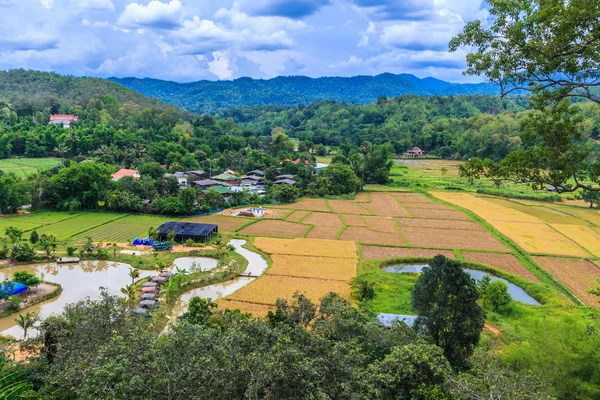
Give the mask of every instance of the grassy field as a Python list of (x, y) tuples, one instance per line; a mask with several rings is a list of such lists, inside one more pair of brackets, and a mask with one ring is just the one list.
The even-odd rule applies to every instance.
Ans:
[(0, 159), (0, 170), (6, 173), (13, 173), (20, 177), (28, 176), (34, 173), (40, 169), (52, 168), (61, 164), (61, 160), (54, 158), (13, 158), (9, 159)]

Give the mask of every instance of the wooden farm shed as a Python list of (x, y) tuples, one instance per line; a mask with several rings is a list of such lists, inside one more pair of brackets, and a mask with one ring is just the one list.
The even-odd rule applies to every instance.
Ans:
[(160, 240), (166, 240), (169, 231), (175, 231), (175, 240), (182, 242), (188, 239), (205, 242), (209, 240), (218, 233), (218, 226), (211, 224), (205, 224), (182, 222), (166, 222), (157, 228)]

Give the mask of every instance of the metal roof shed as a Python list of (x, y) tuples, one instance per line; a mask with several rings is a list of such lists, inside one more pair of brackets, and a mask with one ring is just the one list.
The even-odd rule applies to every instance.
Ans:
[(166, 222), (157, 228), (160, 240), (165, 240), (169, 231), (175, 231), (175, 240), (183, 242), (188, 239), (205, 242), (209, 240), (218, 233), (218, 226), (211, 224), (204, 224), (181, 222)]

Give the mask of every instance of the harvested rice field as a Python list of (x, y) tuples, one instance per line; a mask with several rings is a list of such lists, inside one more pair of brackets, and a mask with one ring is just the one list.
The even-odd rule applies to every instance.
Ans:
[(370, 214), (370, 212), (360, 205), (356, 203), (348, 201), (340, 200), (328, 200), (328, 204), (335, 213), (353, 214)]
[(455, 249), (486, 250), (509, 251), (507, 247), (500, 242), (488, 232), (479, 232), (462, 230), (440, 229), (409, 227), (402, 227), (401, 230), (404, 235), (411, 246), (420, 247), (429, 247)]
[(244, 234), (262, 236), (289, 237), (294, 237), (298, 238), (302, 237), (309, 227), (309, 226), (292, 222), (277, 220), (261, 220), (240, 230), (239, 233)]
[(181, 221), (185, 222), (200, 223), (211, 224), (215, 224), (219, 226), (219, 231), (223, 232), (227, 232), (234, 231), (240, 227), (251, 222), (255, 220), (253, 218), (239, 217), (217, 214), (212, 215), (193, 217), (182, 219)]
[(249, 313), (256, 317), (265, 317), (269, 311), (275, 311), (275, 306), (245, 302), (241, 301), (230, 300), (226, 298), (216, 301), (217, 305), (222, 309), (233, 309), (231, 310), (239, 309), (243, 313)]
[(268, 219), (281, 219), (285, 218), (288, 214), (291, 214), (291, 211), (287, 209), (273, 208), (264, 208), (268, 211), (264, 214), (263, 218)]
[(545, 224), (527, 223), (515, 223), (498, 221), (493, 223), (494, 227), (503, 234), (512, 240), (525, 250), (531, 253), (558, 255), (563, 255), (579, 257), (591, 257), (588, 253), (572, 241)]
[(464, 259), (471, 262), (487, 265), (502, 271), (504, 271), (534, 282), (539, 283), (539, 279), (519, 262), (518, 258), (510, 254), (476, 253), (478, 252), (462, 252)]
[(551, 224), (552, 227), (581, 246), (583, 247), (596, 257), (600, 257), (600, 234), (591, 228), (586, 226), (557, 224)]
[(443, 229), (461, 229), (468, 230), (485, 231), (485, 228), (475, 222), (468, 221), (454, 220), (423, 219), (419, 218), (395, 218), (400, 227), (421, 227)]
[(356, 275), (356, 260), (352, 259), (308, 256), (294, 256), (288, 255), (272, 254), (272, 264), (266, 274), (275, 275), (290, 276), (319, 279), (336, 280), (348, 282)]
[(331, 209), (327, 205), (324, 199), (310, 198), (305, 198), (297, 202), (289, 204), (283, 204), (278, 207), (280, 208), (301, 210), (331, 212)]
[(448, 209), (449, 210), (435, 209), (425, 209), (421, 208), (407, 207), (410, 213), (415, 217), (423, 218), (440, 219), (444, 219), (465, 220), (469, 221), (470, 219), (467, 215), (459, 211)]
[(398, 192), (394, 193), (389, 193), (394, 197), (402, 203), (409, 203), (418, 204), (433, 203), (433, 201), (419, 193), (405, 192)]
[(590, 262), (585, 260), (578, 260), (565, 258), (547, 257), (538, 257), (533, 258), (543, 268), (550, 273), (569, 288), (581, 299), (589, 306), (599, 307), (598, 297), (587, 292), (589, 290), (595, 288), (597, 284), (597, 279), (600, 278), (600, 269)]
[(296, 222), (300, 222), (301, 219), (307, 216), (310, 212), (311, 211), (300, 210), (296, 210), (286, 218), (287, 221)]
[(324, 240), (310, 239), (277, 239), (273, 238), (257, 237), (254, 241), (254, 246), (265, 253), (272, 254), (282, 254), (302, 256), (313, 256), (357, 259), (357, 248), (355, 242), (345, 241)]
[(364, 203), (363, 206), (369, 210), (375, 215), (392, 216), (409, 216), (408, 212), (388, 193), (376, 192), (370, 192), (371, 199), (371, 203)]
[(349, 300), (351, 299), (351, 292), (350, 283), (342, 281), (282, 276), (266, 274), (229, 296), (227, 300), (235, 300), (268, 305), (275, 305), (278, 298), (290, 299), (295, 292), (300, 292), (310, 299), (315, 303), (322, 297), (331, 292), (336, 292), (341, 296)]
[(545, 222), (555, 224), (586, 225), (589, 223), (583, 219), (575, 217), (558, 210), (541, 205), (533, 206), (529, 206), (516, 203), (515, 202), (503, 199), (491, 198), (486, 197), (485, 200), (498, 205), (516, 210), (540, 219)]
[(401, 246), (406, 244), (399, 233), (390, 233), (373, 231), (365, 227), (348, 226), (340, 236), (340, 240), (349, 240), (363, 243), (378, 244), (383, 244)]
[(307, 238), (320, 239), (328, 239), (332, 240), (336, 239), (338, 233), (342, 230), (343, 226), (342, 222), (337, 214), (313, 212), (307, 217), (303, 221), (304, 224), (311, 224), (315, 226), (310, 230), (306, 236)]
[(352, 214), (345, 214), (341, 216), (346, 225), (355, 226), (366, 226), (365, 222), (360, 216)]
[(401, 201), (402, 205), (409, 210), (409, 212), (414, 209), (422, 209), (441, 210), (456, 211), (450, 207), (443, 204), (433, 202), (413, 203), (405, 203)]
[(360, 192), (356, 194), (354, 202), (366, 203), (370, 202), (370, 194), (367, 192)]
[(368, 225), (368, 228), (375, 231), (385, 232), (392, 233), (398, 233), (398, 228), (397, 230), (396, 224), (393, 218), (389, 217), (377, 216), (363, 216), (364, 219)]
[(363, 259), (370, 260), (391, 258), (412, 257), (423, 257), (432, 258), (437, 255), (441, 254), (449, 258), (454, 258), (455, 256), (453, 252), (449, 250), (438, 250), (418, 248), (382, 247), (384, 246), (362, 246), (362, 255)]

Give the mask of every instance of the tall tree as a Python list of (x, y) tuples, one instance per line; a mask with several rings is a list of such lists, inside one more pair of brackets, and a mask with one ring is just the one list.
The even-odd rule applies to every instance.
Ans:
[(419, 316), (415, 325), (417, 330), (421, 331), (430, 336), (435, 344), (443, 349), (446, 357), (452, 365), (465, 368), (468, 364), (468, 358), (473, 352), (479, 340), (484, 325), (485, 317), (483, 310), (477, 303), (479, 292), (473, 279), (464, 271), (461, 262), (449, 259), (442, 255), (438, 255), (433, 258), (428, 266), (424, 268), (412, 292), (412, 303), (413, 309)]

